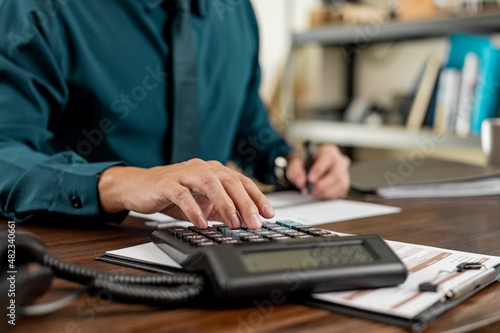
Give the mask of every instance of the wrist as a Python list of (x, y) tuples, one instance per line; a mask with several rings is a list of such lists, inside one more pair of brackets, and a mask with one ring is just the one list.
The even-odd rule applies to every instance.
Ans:
[(295, 187), (291, 181), (288, 175), (289, 166), (291, 161), (296, 158), (300, 158), (297, 152), (292, 151), (283, 156), (279, 156), (275, 159), (275, 163), (274, 172), (277, 182), (283, 189), (291, 189)]
[(121, 198), (122, 191), (121, 187), (123, 183), (123, 178), (121, 175), (127, 167), (121, 166), (113, 166), (100, 173), (98, 179), (98, 195), (100, 207), (102, 212), (110, 214), (122, 211), (127, 210)]

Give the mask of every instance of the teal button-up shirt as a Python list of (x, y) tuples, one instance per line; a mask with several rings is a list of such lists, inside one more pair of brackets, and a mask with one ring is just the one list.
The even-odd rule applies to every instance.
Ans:
[[(171, 109), (169, 66), (169, 28), (173, 1), (150, 0), (0, 0), (0, 127), (0, 213), (9, 218), (20, 220), (52, 213), (62, 216), (81, 216), (112, 220), (118, 217), (102, 215), (99, 210), (97, 187), (98, 174), (108, 167), (119, 164), (148, 167), (168, 164), (170, 151), (169, 116)], [(248, 174), (268, 183), (273, 182), (272, 169), (274, 158), (289, 151), (290, 147), (279, 137), (268, 122), (266, 112), (259, 97), (258, 34), (254, 13), (248, 0), (228, 1), (196, 0), (192, 4), (191, 24), (197, 38), (200, 134), (200, 158), (225, 163), (232, 159)]]

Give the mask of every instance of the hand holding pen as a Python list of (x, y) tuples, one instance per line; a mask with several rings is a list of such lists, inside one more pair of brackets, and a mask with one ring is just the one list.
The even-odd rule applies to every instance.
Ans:
[(332, 199), (346, 197), (350, 184), (349, 170), (350, 160), (340, 152), (337, 146), (329, 144), (314, 149), (314, 145), (310, 140), (306, 140), (303, 144), (304, 154), (293, 153), (287, 157), (288, 162), (287, 175), (288, 180), (300, 190), (303, 195), (310, 195), (318, 199)]

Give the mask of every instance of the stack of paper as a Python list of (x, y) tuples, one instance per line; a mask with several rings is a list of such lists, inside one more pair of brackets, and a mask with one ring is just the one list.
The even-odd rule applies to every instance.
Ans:
[(495, 195), (500, 195), (500, 168), (492, 167), (484, 167), (457, 162), (429, 158), (416, 161), (401, 158), (397, 160), (353, 163), (350, 170), (352, 188), (362, 192), (373, 193), (385, 198), (421, 198), (444, 197), (461, 197)]

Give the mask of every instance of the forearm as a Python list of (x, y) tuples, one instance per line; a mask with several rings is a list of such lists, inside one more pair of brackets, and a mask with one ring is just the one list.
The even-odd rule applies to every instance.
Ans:
[(105, 220), (113, 217), (102, 215), (99, 206), (97, 187), (97, 181), (99, 172), (121, 162), (88, 163), (82, 158), (71, 152), (62, 152), (51, 156), (35, 151), (19, 143), (0, 140), (0, 168), (2, 172), (0, 179), (0, 210), (3, 215), (14, 220), (20, 221), (32, 218), (37, 212), (56, 213), (64, 215), (85, 216), (100, 218)]

